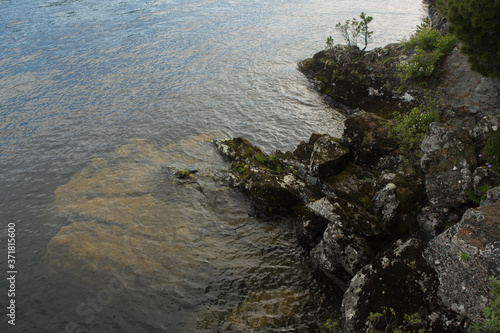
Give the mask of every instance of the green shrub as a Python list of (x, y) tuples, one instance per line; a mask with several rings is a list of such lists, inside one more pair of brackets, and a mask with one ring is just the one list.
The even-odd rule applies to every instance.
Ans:
[(434, 72), (439, 59), (435, 54), (431, 52), (427, 52), (421, 49), (417, 49), (416, 54), (406, 62), (403, 63), (398, 66), (400, 80), (407, 83), (410, 82), (418, 82), (422, 85), (431, 77)]
[(437, 0), (437, 9), (446, 17), (449, 24), (449, 31), (456, 36), (462, 45), (461, 52), (467, 55), (472, 69), (486, 76), (500, 77), (500, 21), (497, 16), (500, 12), (500, 1), (496, 0)]
[(457, 44), (455, 37), (451, 35), (442, 36), (436, 29), (432, 29), (428, 20), (417, 27), (417, 31), (409, 39), (402, 42), (403, 46), (407, 49), (415, 49), (415, 54), (407, 61), (402, 63), (398, 66), (399, 76), (402, 84), (414, 84), (422, 86), (426, 85), (429, 78), (437, 73), (439, 67), (444, 56), (448, 55)]
[[(404, 333), (402, 332), (411, 333), (422, 333), (426, 331), (422, 328), (423, 322), (419, 313), (418, 312), (411, 314), (404, 314), (402, 320), (397, 316), (402, 314), (398, 314), (393, 308), (382, 307), (382, 312), (370, 312), (370, 313), (367, 319), (367, 327), (366, 331), (372, 333), (385, 332)], [(384, 330), (377, 330), (377, 326), (381, 326)]]
[(485, 321), (476, 325), (478, 328), (492, 333), (496, 332), (500, 332), (500, 281), (494, 277), (490, 277), (489, 281), (490, 294), (491, 298), (490, 301), (490, 305), (485, 307), (483, 314), (485, 318)]
[(432, 51), (436, 49), (439, 40), (441, 35), (436, 29), (431, 29), (428, 25), (421, 25), (415, 34), (411, 36), (409, 40), (401, 42), (406, 49), (413, 48), (417, 48), (421, 49), (425, 51)]
[(481, 194), (480, 196), (476, 195), (473, 190), (466, 190), (466, 193), (471, 201), (478, 206), (479, 206), (482, 200), (486, 199), (487, 195), (487, 193), (492, 187), (491, 185), (487, 184), (483, 184), (478, 187), (478, 189)]
[(407, 114), (399, 113), (394, 119), (394, 126), (389, 131), (389, 135), (398, 139), (399, 140), (400, 148), (404, 153), (409, 153), (419, 146), (430, 123), (439, 121), (439, 100), (427, 92), (426, 94), (424, 103), (421, 105), (412, 109)]

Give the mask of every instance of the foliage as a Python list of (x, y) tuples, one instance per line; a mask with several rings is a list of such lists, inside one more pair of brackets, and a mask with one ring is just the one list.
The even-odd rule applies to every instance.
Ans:
[(485, 155), (479, 157), (484, 157), (487, 162), (487, 166), (494, 169), (495, 171), (500, 172), (500, 132), (496, 131), (488, 139), (484, 149)]
[(407, 61), (402, 63), (398, 66), (399, 76), (402, 84), (410, 83), (425, 86), (428, 79), (436, 73), (443, 57), (449, 54), (457, 44), (455, 37), (451, 35), (442, 36), (437, 30), (431, 28), (428, 18), (421, 25), (417, 26), (417, 31), (409, 39), (402, 42), (403, 46), (407, 49), (415, 49), (415, 54)]
[(326, 41), (325, 52), (327, 52), (331, 53), (333, 49), (334, 45), (334, 38), (332, 36), (328, 36)]
[(466, 193), (471, 201), (475, 204), (479, 206), (482, 199), (483, 201), (486, 197), (487, 193), (492, 187), (492, 186), (487, 184), (483, 184), (478, 187), (479, 192), (481, 192), (481, 196), (476, 195), (473, 190), (466, 190)]
[(440, 101), (428, 92), (426, 94), (424, 103), (421, 105), (412, 109), (406, 114), (398, 113), (394, 120), (394, 126), (389, 131), (389, 135), (398, 139), (399, 140), (400, 148), (404, 153), (409, 153), (419, 146), (430, 123), (439, 121), (439, 114), (438, 109)]
[(278, 172), (282, 172), (283, 168), (279, 161), (274, 154), (272, 154), (268, 156), (264, 154), (258, 153), (254, 153), (253, 157), (257, 162), (266, 167), (270, 169)]
[[(425, 332), (425, 329), (421, 328), (423, 323), (419, 313), (409, 314), (404, 314), (401, 324), (397, 324), (398, 320), (398, 316), (396, 312), (393, 308), (382, 307), (382, 312), (370, 312), (367, 321), (368, 326), (367, 331), (372, 333), (381, 332), (389, 332), (400, 333), (404, 332), (421, 333)], [(382, 318), (385, 322), (385, 326), (384, 331), (380, 331), (376, 330), (376, 328)]]
[(468, 56), (468, 60), (472, 69), (486, 76), (500, 77), (500, 21), (497, 14), (500, 13), (500, 1), (496, 0), (442, 0), (438, 2), (437, 7), (446, 17), (449, 24), (449, 30), (462, 44), (461, 51)]
[(357, 42), (360, 35), (363, 40), (364, 45), (363, 52), (367, 47), (367, 46), (373, 39), (373, 32), (369, 30), (368, 25), (374, 18), (370, 16), (366, 16), (363, 11), (360, 15), (360, 22), (356, 17), (351, 20), (346, 20), (344, 24), (338, 22), (335, 27), (336, 29), (347, 43), (348, 46), (357, 46)]
[(480, 329), (484, 330), (487, 332), (500, 332), (500, 281), (494, 277), (490, 277), (489, 280), (490, 295), (491, 297), (490, 301), (490, 305), (485, 307), (483, 314), (485, 318), (485, 321), (476, 325)]
[(336, 333), (341, 332), (341, 329), (339, 324), (337, 321), (330, 319), (328, 319), (324, 325), (325, 330), (330, 333)]

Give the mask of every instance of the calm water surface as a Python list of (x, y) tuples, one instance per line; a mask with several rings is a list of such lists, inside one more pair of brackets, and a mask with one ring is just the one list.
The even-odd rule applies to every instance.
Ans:
[[(400, 40), (411, 33), (425, 12), (419, 0), (288, 0), (122, 0), (0, 1), (0, 250), (1, 332), (222, 332), (317, 331), (321, 322), (338, 314), (339, 296), (314, 279), (302, 263), (303, 250), (286, 227), (286, 221), (260, 221), (254, 217), (245, 197), (227, 187), (225, 162), (211, 149), (210, 140), (242, 135), (267, 150), (290, 150), (314, 131), (340, 136), (343, 116), (324, 103), (298, 71), (296, 63), (323, 48), (327, 35), (342, 40), (334, 31), (335, 22), (348, 20), (362, 11), (373, 17), (374, 47)], [(16, 327), (7, 324), (7, 224), (16, 225)], [(181, 181), (173, 175), (178, 168), (198, 168), (196, 177)]]

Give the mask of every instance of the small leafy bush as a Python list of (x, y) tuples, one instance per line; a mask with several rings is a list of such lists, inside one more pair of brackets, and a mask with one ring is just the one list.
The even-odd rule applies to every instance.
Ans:
[(389, 135), (398, 139), (399, 140), (400, 148), (404, 153), (409, 153), (418, 147), (422, 141), (428, 126), (433, 122), (439, 121), (439, 100), (427, 92), (426, 94), (424, 103), (421, 105), (412, 109), (407, 114), (399, 113), (394, 119), (394, 126), (389, 131)]
[(493, 333), (494, 332), (500, 332), (500, 281), (494, 277), (490, 277), (489, 280), (490, 295), (491, 297), (490, 301), (490, 305), (485, 307), (483, 314), (485, 318), (485, 321), (476, 325), (480, 329)]
[(373, 19), (373, 17), (369, 16), (368, 17), (363, 11), (360, 15), (360, 22), (356, 17), (351, 20), (346, 20), (344, 24), (338, 22), (335, 27), (336, 29), (347, 43), (348, 46), (357, 46), (357, 42), (359, 37), (363, 38), (364, 45), (363, 52), (367, 46), (372, 40), (373, 31), (369, 31), (368, 25)]
[(427, 86), (427, 80), (433, 76), (437, 71), (443, 58), (450, 53), (457, 44), (456, 38), (450, 34), (443, 36), (436, 30), (431, 28), (428, 18), (422, 24), (417, 27), (417, 31), (409, 39), (402, 42), (403, 46), (407, 49), (415, 49), (415, 54), (407, 61), (402, 63), (398, 66), (399, 76), (402, 84), (414, 84), (422, 86)]
[(486, 199), (487, 195), (487, 193), (492, 187), (491, 185), (487, 184), (483, 184), (478, 187), (478, 189), (481, 194), (480, 196), (476, 195), (473, 190), (466, 190), (466, 193), (471, 201), (478, 206), (479, 206), (482, 200)]
[[(382, 312), (370, 312), (367, 321), (368, 326), (366, 331), (372, 333), (385, 332), (404, 333), (402, 332), (411, 333), (421, 333), (425, 332), (425, 329), (421, 328), (423, 326), (423, 322), (419, 313), (408, 314), (404, 314), (400, 324), (398, 326), (398, 315), (393, 308), (382, 307)], [(381, 331), (376, 329), (377, 326), (385, 326), (383, 331)], [(380, 320), (386, 325), (379, 325)]]

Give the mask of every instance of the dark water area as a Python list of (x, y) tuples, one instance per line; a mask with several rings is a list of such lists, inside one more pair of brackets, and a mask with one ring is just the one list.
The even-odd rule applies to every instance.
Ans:
[[(341, 41), (334, 29), (335, 23), (356, 17), (362, 11), (374, 17), (372, 24), (375, 40), (371, 47), (382, 46), (410, 35), (424, 14), (424, 6), (417, 0), (391, 1), (259, 0), (239, 1), (203, 0), (17, 1), (1, 0), (0, 5), (0, 272), (0, 332), (221, 332), (316, 331), (323, 321), (338, 314), (340, 297), (313, 277), (303, 262), (304, 251), (284, 221), (262, 221), (254, 217), (246, 198), (228, 187), (226, 165), (210, 144), (210, 140), (242, 136), (266, 150), (291, 150), (314, 132), (341, 136), (343, 115), (326, 104), (297, 69), (297, 62), (324, 48), (327, 35)], [(180, 180), (173, 174), (180, 168), (195, 168), (199, 171), (193, 179)], [(7, 307), (13, 299), (16, 306), (15, 326), (8, 324)], [(15, 271), (15, 297), (9, 295), (8, 271)], [(9, 259), (7, 241), (15, 238), (15, 251)], [(15, 237), (10, 236), (9, 226), (15, 229)]]

